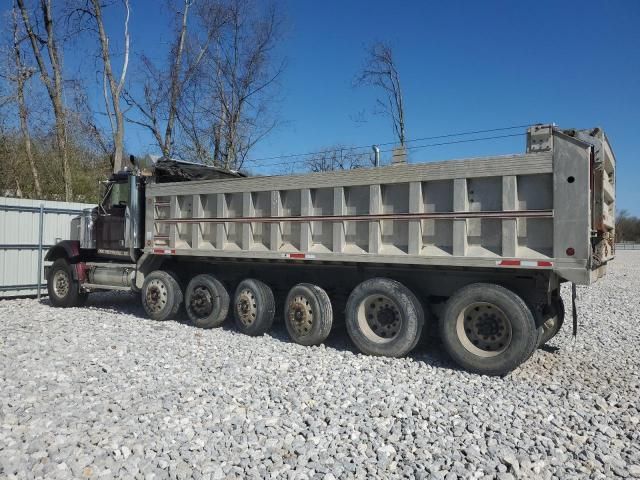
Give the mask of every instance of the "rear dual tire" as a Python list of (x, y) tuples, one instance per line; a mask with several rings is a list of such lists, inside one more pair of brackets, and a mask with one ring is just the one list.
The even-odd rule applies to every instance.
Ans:
[(441, 337), (445, 348), (454, 361), (466, 370), (474, 373), (490, 375), (503, 375), (511, 371), (527, 360), (537, 346), (539, 335), (532, 312), (522, 298), (513, 292), (499, 285), (478, 283), (466, 286), (450, 297), (446, 304), (444, 313), (440, 319)]
[(160, 270), (156, 270), (146, 276), (141, 290), (141, 294), (143, 307), (149, 318), (158, 321), (162, 321), (175, 319), (177, 315), (183, 300), (183, 295), (177, 277), (173, 272)]
[(307, 346), (318, 345), (324, 342), (329, 335), (333, 322), (333, 312), (330, 299), (325, 290), (318, 286), (306, 283), (302, 283), (295, 286), (289, 291), (285, 304), (284, 317), (286, 328), (292, 340), (298, 344)]
[(270, 287), (261, 281), (254, 279), (245, 279), (237, 286), (234, 297), (234, 306), (233, 310), (235, 322), (239, 331), (250, 336), (260, 336), (267, 332), (272, 326), (275, 312), (275, 302), (273, 293)]
[(201, 274), (193, 278), (189, 283), (185, 292), (185, 308), (188, 316), (192, 324), (200, 328), (215, 328), (221, 326), (227, 317), (230, 300), (227, 290), (221, 282), (211, 275), (205, 274)]
[(371, 355), (393, 357), (400, 357), (405, 355), (413, 349), (419, 341), (425, 321), (423, 308), (415, 295), (406, 287), (399, 282), (386, 278), (372, 278), (361, 283), (354, 289), (348, 299), (345, 311), (346, 323), (348, 333), (353, 342), (361, 352)]
[(565, 314), (565, 307), (562, 298), (555, 298), (551, 304), (551, 310), (542, 325), (542, 332), (539, 341), (538, 346), (542, 346), (554, 338), (563, 326)]

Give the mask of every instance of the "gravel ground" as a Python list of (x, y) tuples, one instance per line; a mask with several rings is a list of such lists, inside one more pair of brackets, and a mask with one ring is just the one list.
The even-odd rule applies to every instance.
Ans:
[(344, 331), (333, 332), (326, 346), (307, 348), (288, 342), (283, 326), (277, 326), (270, 336), (250, 338), (237, 333), (230, 327), (204, 331), (176, 322), (158, 323), (145, 319), (137, 298), (129, 295), (94, 295), (86, 309), (54, 309), (33, 299), (0, 301), (0, 477), (7, 478), (250, 478), (280, 477), (289, 478), (397, 477), (436, 478), (583, 478), (640, 477), (640, 364), (638, 319), (640, 315), (640, 252), (621, 252), (606, 278), (590, 288), (579, 288), (580, 330), (575, 342), (568, 324), (545, 350), (538, 350), (524, 366), (503, 379), (478, 376), (458, 371), (435, 342), (420, 346), (409, 359), (372, 358), (354, 352)]

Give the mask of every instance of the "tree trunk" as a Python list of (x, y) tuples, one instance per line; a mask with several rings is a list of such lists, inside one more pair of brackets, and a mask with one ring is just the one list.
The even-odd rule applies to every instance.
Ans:
[(30, 134), (28, 124), (28, 113), (25, 102), (24, 93), (24, 85), (20, 85), (18, 88), (18, 100), (20, 123), (21, 131), (25, 148), (26, 155), (28, 160), (34, 181), (35, 190), (38, 198), (42, 198), (42, 192), (39, 175), (33, 154)]
[(47, 90), (54, 111), (56, 143), (63, 170), (63, 177), (65, 196), (65, 201), (71, 201), (73, 197), (72, 176), (68, 158), (66, 138), (66, 114), (63, 99), (63, 82), (62, 69), (53, 30), (53, 21), (51, 7), (51, 0), (41, 0), (40, 4), (44, 23), (47, 34), (46, 42), (53, 75), (53, 81), (50, 77), (40, 49), (40, 41), (32, 27), (24, 0), (16, 0), (21, 12), (24, 25), (32, 47), (33, 52), (37, 62), (41, 78)]
[(30, 133), (28, 123), (28, 110), (26, 104), (24, 92), (26, 81), (30, 75), (27, 71), (22, 63), (22, 59), (20, 49), (20, 44), (18, 32), (17, 13), (14, 7), (13, 12), (14, 54), (16, 69), (17, 101), (19, 110), (20, 126), (26, 153), (34, 181), (35, 190), (38, 198), (42, 198), (42, 191), (38, 172), (33, 155)]
[(97, 25), (101, 48), (101, 52), (104, 68), (104, 73), (105, 81), (108, 83), (115, 122), (112, 121), (111, 114), (106, 96), (106, 86), (105, 89), (105, 102), (107, 102), (107, 113), (110, 117), (112, 128), (114, 147), (112, 161), (113, 171), (117, 172), (121, 170), (123, 166), (124, 136), (124, 117), (120, 105), (120, 100), (127, 71), (129, 54), (129, 35), (128, 26), (130, 10), (128, 0), (125, 0), (126, 16), (124, 28), (125, 42), (125, 48), (123, 66), (120, 79), (117, 84), (115, 80), (111, 64), (109, 45), (109, 40), (105, 30), (104, 25), (101, 6), (99, 0), (92, 0), (93, 10), (93, 14)]
[(68, 157), (66, 123), (66, 111), (63, 100), (63, 79), (61, 63), (59, 59), (58, 48), (54, 36), (51, 0), (41, 0), (41, 4), (47, 36), (47, 46), (53, 73), (53, 107), (56, 120), (55, 125), (57, 143), (63, 169), (63, 177), (65, 193), (65, 200), (68, 202), (73, 200), (72, 174)]
[(400, 88), (399, 77), (398, 79), (398, 106), (399, 128), (400, 132), (399, 137), (400, 144), (404, 149), (405, 143), (405, 129), (404, 112), (404, 108), (402, 94)]
[(54, 104), (54, 111), (56, 119), (55, 124), (56, 141), (61, 159), (63, 170), (63, 177), (65, 196), (65, 201), (69, 202), (73, 200), (72, 176), (68, 156), (66, 136), (66, 117), (64, 108), (60, 101), (56, 101)]
[(123, 166), (124, 140), (124, 128), (123, 123), (124, 121), (122, 113), (119, 112), (116, 116), (116, 119), (120, 118), (120, 120), (116, 120), (116, 131), (114, 135), (113, 169), (113, 172), (116, 173), (122, 170)]
[(213, 147), (214, 147), (213, 155), (214, 165), (219, 167), (221, 164), (221, 126), (222, 125), (218, 124), (213, 127), (214, 129), (214, 143)]
[(184, 48), (185, 40), (187, 29), (187, 23), (189, 8), (191, 4), (191, 0), (185, 0), (181, 27), (178, 40), (174, 61), (171, 72), (170, 98), (169, 103), (167, 123), (165, 133), (163, 149), (163, 156), (168, 159), (171, 154), (173, 139), (173, 130), (177, 108), (177, 103), (181, 93), (180, 70)]

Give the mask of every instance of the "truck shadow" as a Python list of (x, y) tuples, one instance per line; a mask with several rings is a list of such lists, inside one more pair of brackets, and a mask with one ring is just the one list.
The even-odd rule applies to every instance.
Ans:
[[(422, 339), (414, 349), (407, 357), (415, 361), (422, 362), (431, 366), (459, 370), (459, 368), (449, 359), (438, 338), (432, 335), (424, 335)], [(352, 342), (349, 336), (345, 325), (343, 319), (338, 318), (331, 331), (329, 336), (324, 343), (324, 347), (340, 351), (346, 351), (357, 355), (361, 354)], [(284, 343), (293, 343), (289, 336), (283, 321), (277, 321), (268, 334), (273, 338)], [(236, 331), (232, 321), (228, 320), (223, 328), (232, 331)]]
[[(112, 313), (132, 315), (147, 320), (148, 318), (141, 304), (139, 295), (126, 292), (101, 292), (90, 295), (84, 308), (94, 309), (107, 311)], [(444, 368), (455, 370), (460, 370), (458, 366), (449, 359), (440, 342), (433, 332), (428, 331), (430, 327), (426, 325), (426, 329), (420, 342), (407, 357), (415, 361), (421, 362), (433, 367)], [(360, 353), (353, 344), (348, 334), (343, 318), (339, 316), (336, 320), (329, 336), (324, 343), (325, 347), (343, 352), (350, 352), (356, 355)], [(268, 335), (272, 338), (283, 343), (293, 344), (282, 319), (282, 312), (277, 311), (274, 320), (274, 324)], [(230, 315), (221, 328), (226, 331), (237, 332), (232, 316)], [(179, 318), (173, 321), (186, 325), (191, 325), (185, 312), (181, 311)], [(152, 328), (157, 330), (164, 329), (163, 322), (151, 322)], [(48, 298), (44, 296), (39, 303), (45, 305), (50, 305)]]

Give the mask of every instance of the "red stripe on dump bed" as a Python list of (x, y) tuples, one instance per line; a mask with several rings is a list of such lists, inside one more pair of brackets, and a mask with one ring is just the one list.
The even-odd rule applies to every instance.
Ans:
[(314, 259), (316, 258), (314, 254), (296, 253), (283, 253), (281, 258), (298, 259)]
[(502, 260), (497, 262), (497, 265), (502, 266), (520, 266), (521, 262), (520, 260)]
[(549, 261), (544, 261), (522, 260), (517, 260), (504, 260), (496, 261), (496, 266), (512, 266), (533, 267), (553, 267), (553, 262)]
[(152, 251), (156, 254), (164, 255), (165, 254), (175, 254), (175, 249), (162, 249), (156, 248)]

